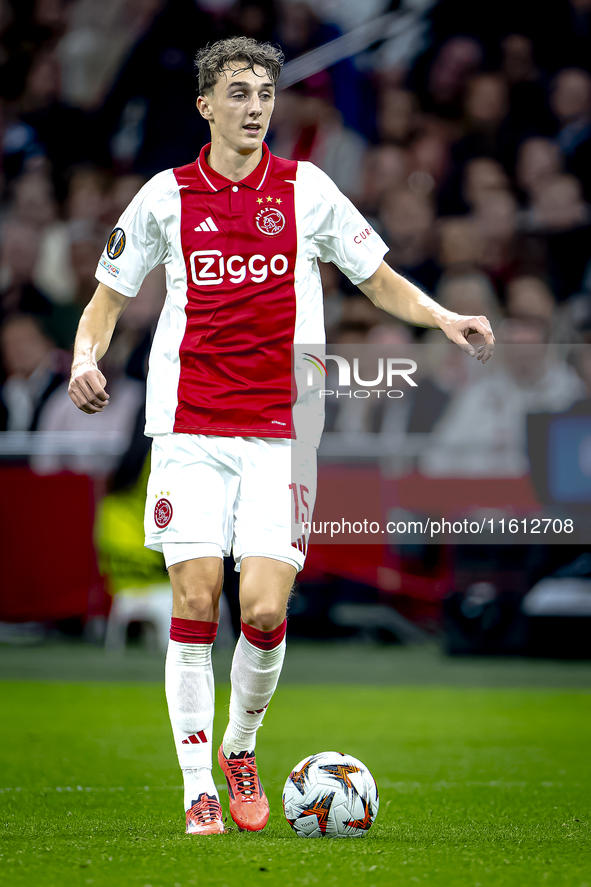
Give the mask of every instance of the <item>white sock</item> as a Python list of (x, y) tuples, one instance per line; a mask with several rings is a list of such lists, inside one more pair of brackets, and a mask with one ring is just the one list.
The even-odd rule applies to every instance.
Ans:
[(165, 687), (169, 713), (179, 763), (183, 773), (184, 789), (184, 805), (186, 811), (195, 803), (202, 792), (218, 797), (212, 775), (212, 740), (214, 709), (214, 680), (211, 659), (212, 644), (182, 643), (170, 639), (168, 647), (165, 670)]
[(231, 694), (228, 725), (223, 740), (223, 750), (226, 757), (246, 752), (254, 752), (256, 745), (256, 733), (261, 724), (267, 707), (277, 686), (283, 663), (286, 645), (284, 636), (277, 646), (270, 650), (266, 650), (252, 644), (242, 632), (237, 643), (231, 670)]

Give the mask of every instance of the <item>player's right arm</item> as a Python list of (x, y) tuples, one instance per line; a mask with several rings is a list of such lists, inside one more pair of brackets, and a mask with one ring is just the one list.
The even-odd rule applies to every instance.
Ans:
[(80, 321), (75, 341), (71, 377), (68, 391), (73, 402), (81, 411), (91, 414), (103, 411), (109, 400), (109, 395), (105, 392), (106, 379), (98, 368), (98, 362), (105, 354), (109, 346), (116, 323), (129, 302), (129, 298), (100, 282), (94, 295), (84, 311)]

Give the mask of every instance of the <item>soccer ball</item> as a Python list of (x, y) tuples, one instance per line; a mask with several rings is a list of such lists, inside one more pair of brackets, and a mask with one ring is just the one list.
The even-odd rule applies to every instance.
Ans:
[(323, 752), (306, 758), (296, 765), (286, 781), (283, 792), (283, 807), (286, 818), (298, 836), (311, 838), (330, 837), (364, 837), (375, 820), (379, 806), (378, 790), (373, 776), (364, 764), (352, 756), (336, 752)]

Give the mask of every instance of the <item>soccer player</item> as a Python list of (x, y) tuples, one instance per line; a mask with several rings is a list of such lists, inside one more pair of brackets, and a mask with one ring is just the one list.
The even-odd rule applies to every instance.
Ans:
[[(90, 414), (103, 411), (109, 398), (98, 362), (107, 350), (117, 320), (151, 268), (164, 263), (167, 279), (167, 296), (151, 350), (147, 391), (146, 432), (153, 440), (145, 519), (147, 547), (162, 551), (172, 583), (173, 607), (164, 686), (183, 780), (187, 833), (201, 835), (224, 833), (221, 807), (212, 774), (214, 691), (211, 651), (218, 623), (223, 557), (232, 551), (240, 573), (241, 632), (232, 663), (229, 721), (217, 758), (228, 783), (230, 814), (241, 829), (260, 830), (268, 820), (268, 806), (255, 763), (256, 734), (279, 679), (285, 651), (286, 607), (294, 579), (304, 562), (306, 544), (292, 537), (292, 506), (310, 520), (314, 502), (316, 453), (321, 426), (295, 418), (306, 406), (307, 393), (298, 391), (292, 408), (292, 352), (295, 345), (324, 342), (322, 295), (317, 259), (334, 262), (375, 304), (406, 321), (442, 329), (449, 339), (486, 362), (495, 342), (486, 317), (463, 317), (445, 310), (382, 261), (388, 247), (325, 174), (310, 164), (273, 157), (265, 144), (283, 57), (277, 48), (242, 37), (220, 41), (198, 53), (200, 113), (210, 124), (211, 140), (194, 163), (156, 175), (135, 197), (111, 234), (97, 269), (98, 287), (81, 320), (75, 345), (70, 394), (77, 407)], [(466, 337), (479, 332), (486, 342), (476, 351)]]

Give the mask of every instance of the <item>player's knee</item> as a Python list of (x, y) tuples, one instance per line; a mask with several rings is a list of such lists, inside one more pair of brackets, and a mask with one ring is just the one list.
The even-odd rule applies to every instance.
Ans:
[(175, 582), (174, 593), (179, 612), (182, 613), (182, 618), (197, 620), (208, 621), (212, 620), (212, 612), (217, 610), (219, 599), (219, 589), (218, 584), (206, 582), (196, 582), (188, 580)]
[(285, 620), (285, 609), (278, 606), (277, 607), (266, 605), (257, 606), (255, 605), (247, 612), (242, 614), (242, 620), (247, 624), (262, 631), (270, 631), (280, 625)]
[(219, 595), (211, 590), (197, 589), (189, 589), (185, 590), (184, 594), (181, 593), (180, 598), (185, 618), (196, 620), (210, 621), (213, 609), (217, 611)]
[(207, 621), (217, 621), (218, 605), (222, 579), (220, 566), (216, 559), (212, 558), (179, 563), (168, 568), (173, 589), (174, 606), (173, 611), (179, 617), (189, 619)]

